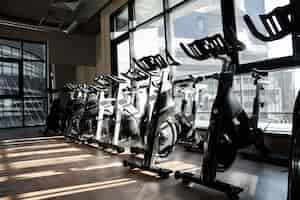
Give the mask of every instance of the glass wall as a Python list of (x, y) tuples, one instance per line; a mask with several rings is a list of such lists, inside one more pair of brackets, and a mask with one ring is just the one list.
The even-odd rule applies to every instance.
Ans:
[(140, 27), (134, 32), (133, 33), (134, 53), (136, 58), (138, 59), (145, 56), (150, 55), (162, 54), (163, 56), (165, 49), (165, 39), (164, 30), (163, 17), (158, 19), (150, 22)]
[(0, 39), (0, 58), (13, 58), (20, 59), (21, 57), (21, 42), (17, 41), (10, 40)]
[(161, 0), (150, 0), (152, 1), (146, 0), (135, 0), (134, 5), (135, 21), (134, 25), (138, 25), (155, 16), (163, 11), (163, 1)]
[(117, 13), (115, 15), (112, 19), (112, 26), (114, 27), (111, 27), (112, 31), (112, 38), (116, 38), (125, 33), (128, 32), (129, 28), (129, 19), (128, 6), (126, 6), (123, 8)]
[(218, 33), (222, 33), (222, 19), (220, 1), (203, 0), (205, 1), (193, 1), (185, 5), (179, 9), (175, 9), (174, 11), (170, 13), (170, 21), (169, 25), (170, 29), (170, 35), (168, 39), (170, 52), (173, 57), (174, 57), (182, 63), (182, 65), (174, 69), (174, 73), (175, 79), (179, 79), (185, 75), (194, 74), (200, 74), (207, 73), (216, 72), (220, 71), (220, 63), (212, 59), (201, 62), (190, 59), (182, 50), (179, 45), (180, 42), (184, 43), (188, 43), (198, 38), (202, 38), (210, 35)]
[(47, 67), (46, 65), (47, 61), (47, 53), (46, 44), (42, 43), (36, 43), (12, 40), (0, 39), (0, 119), (0, 128), (20, 127), (29, 126), (44, 125), (45, 123), (47, 111), (47, 79), (46, 81)]
[(17, 127), (22, 127), (23, 123), (23, 107), (22, 102), (21, 100), (9, 99), (0, 99), (0, 128)]
[(13, 95), (18, 95), (19, 93), (19, 63), (17, 62), (0, 61), (0, 96)]
[(169, 7), (172, 7), (180, 3), (184, 2), (184, 0), (169, 0), (168, 5), (169, 3)]
[[(111, 16), (114, 23), (120, 18), (121, 13), (126, 13), (123, 18), (126, 19), (122, 30), (114, 25), (112, 28), (112, 40), (117, 40), (119, 36), (128, 34), (129, 42), (129, 47), (128, 51), (132, 50), (130, 54), (131, 58), (138, 58), (159, 53), (164, 55), (166, 48), (174, 58), (182, 64), (173, 68), (172, 71), (175, 79), (182, 79), (191, 74), (209, 74), (221, 71), (221, 62), (212, 59), (202, 62), (195, 61), (186, 56), (179, 46), (180, 42), (188, 43), (198, 39), (218, 33), (223, 33), (221, 4), (221, 0), (192, 0), (188, 1), (180, 0), (156, 0), (152, 1), (138, 0), (134, 0), (133, 4), (125, 7), (126, 11), (119, 11)], [(235, 4), (235, 13), (238, 39), (246, 44), (247, 49), (239, 54), (239, 64), (253, 63), (259, 61), (289, 56), (293, 56), (292, 36), (287, 36), (280, 40), (268, 43), (259, 41), (249, 32), (248, 28), (244, 22), (243, 17), (246, 14), (250, 15), (254, 22), (262, 33), (266, 33), (259, 19), (259, 15), (266, 13), (279, 6), (283, 6), (289, 4), (289, 0), (233, 0)], [(300, 83), (295, 77), (300, 74), (300, 70), (285, 70), (271, 72), (268, 77), (269, 84), (265, 85), (265, 89), (262, 94), (265, 104), (260, 113), (260, 126), (269, 130), (291, 130), (291, 125), (292, 111), (297, 91), (300, 89)], [(198, 120), (203, 124), (199, 126), (207, 127), (211, 109), (216, 93), (218, 82), (215, 80), (208, 80), (201, 83), (198, 87), (204, 87), (199, 98), (198, 113), (199, 111)], [(234, 87), (234, 92), (237, 97), (249, 115), (251, 117), (255, 88), (252, 78), (250, 74), (235, 76)], [(192, 101), (193, 96), (191, 85), (183, 91), (176, 87), (175, 92), (177, 111), (180, 111), (181, 100), (184, 96)], [(115, 32), (121, 32), (117, 38)], [(189, 112), (191, 111), (191, 105), (189, 105)], [(189, 93), (186, 97), (184, 92)], [(132, 18), (129, 13), (133, 13)]]
[[(122, 73), (126, 73), (130, 68), (130, 54), (129, 43), (129, 39), (126, 39), (117, 44), (116, 48), (117, 66), (118, 64), (117, 75), (120, 77), (122, 77)], [(124, 89), (129, 86), (130, 83), (129, 80), (125, 80), (128, 82), (126, 84), (122, 84), (120, 85), (120, 89)], [(122, 99), (124, 94), (122, 93), (120, 98)]]
[(260, 32), (264, 34), (264, 35), (268, 35), (261, 22), (259, 16), (261, 14), (267, 13), (279, 6), (284, 6), (290, 3), (290, 0), (235, 0), (236, 14), (236, 22), (237, 26), (238, 38), (246, 45), (247, 49), (240, 53), (240, 62), (241, 64), (264, 60), (265, 59), (277, 58), (282, 57), (289, 56), (293, 55), (292, 36), (290, 35), (281, 39), (277, 41), (271, 42), (263, 42), (257, 39), (250, 33), (248, 28), (245, 23), (243, 17), (245, 14), (249, 15)]
[[(297, 93), (300, 88), (300, 83), (296, 77), (299, 77), (300, 73), (299, 69), (294, 70), (286, 70), (273, 72), (269, 73), (269, 75), (265, 80), (264, 90), (261, 93), (264, 104), (261, 109), (260, 118), (260, 126), (269, 130), (291, 130), (293, 108)], [(252, 77), (249, 75), (242, 75), (242, 99), (243, 105), (250, 116), (252, 112), (253, 100), (255, 93), (255, 88)]]
[(129, 70), (130, 66), (130, 57), (129, 40), (125, 40), (117, 45), (117, 48), (118, 66), (121, 66), (118, 69), (118, 76), (122, 75), (121, 74), (121, 73), (125, 73)]
[(25, 126), (31, 126), (44, 125), (47, 115), (47, 99), (43, 98), (33, 98), (29, 97), (31, 98), (25, 98), (24, 103), (24, 120)]

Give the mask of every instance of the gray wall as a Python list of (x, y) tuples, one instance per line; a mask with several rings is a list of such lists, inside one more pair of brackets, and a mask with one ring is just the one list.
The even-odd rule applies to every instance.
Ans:
[(75, 82), (76, 80), (76, 66), (72, 65), (55, 65), (55, 80), (56, 88), (58, 88), (58, 89), (63, 87), (65, 83), (70, 82)]

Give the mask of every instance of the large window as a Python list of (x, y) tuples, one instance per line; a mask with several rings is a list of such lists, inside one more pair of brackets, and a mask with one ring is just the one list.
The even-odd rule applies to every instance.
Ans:
[[(300, 69), (293, 70), (288, 70), (271, 72), (268, 77), (263, 80), (264, 84), (264, 88), (261, 92), (261, 100), (263, 104), (260, 110), (259, 121), (259, 127), (270, 132), (289, 132), (292, 127), (292, 119), (294, 103), (298, 92), (300, 88), (300, 82), (297, 78), (300, 74)], [(251, 75), (241, 75), (235, 77), (233, 91), (235, 95), (241, 103), (250, 118), (252, 116), (254, 99), (256, 91), (256, 88), (254, 84), (254, 80)], [(201, 99), (199, 99), (198, 112), (198, 120), (202, 127), (207, 127), (210, 115), (211, 108), (215, 98), (217, 86), (217, 80), (206, 80), (200, 84), (208, 86), (201, 92)], [(182, 93), (178, 92), (176, 96), (177, 106), (181, 105), (181, 101), (184, 97)], [(187, 97), (189, 103), (187, 111), (191, 112), (192, 95)], [(188, 92), (193, 88), (189, 87), (184, 90)], [(180, 106), (178, 106), (177, 110), (179, 112)]]
[(23, 125), (23, 105), (21, 100), (9, 99), (0, 99), (0, 128), (17, 127), (22, 127)]
[(135, 25), (140, 25), (138, 24), (142, 23), (163, 11), (163, 1), (161, 0), (150, 0), (152, 1), (146, 0), (135, 0), (134, 6), (135, 20)]
[(19, 90), (19, 62), (9, 61), (1, 61), (0, 59), (0, 96), (13, 95), (18, 95), (20, 91)]
[(253, 19), (254, 23), (261, 33), (267, 35), (266, 31), (263, 26), (258, 15), (270, 12), (270, 11), (279, 6), (285, 6), (291, 2), (288, 0), (235, 0), (236, 14), (236, 21), (238, 33), (238, 38), (247, 45), (247, 49), (240, 53), (240, 62), (241, 64), (264, 60), (267, 59), (289, 56), (293, 55), (292, 39), (291, 35), (277, 41), (271, 42), (263, 42), (257, 39), (250, 33), (248, 28), (245, 23), (243, 17), (246, 14), (250, 16)]
[(160, 54), (164, 54), (165, 48), (165, 40), (163, 19), (161, 17), (160, 19), (153, 21), (150, 22), (140, 27), (133, 33), (134, 51), (135, 57), (139, 59), (140, 58), (144, 56), (150, 55), (154, 55), (160, 53)]
[(168, 4), (169, 2), (169, 7), (172, 7), (180, 3), (184, 2), (184, 0), (169, 0)]
[(21, 42), (17, 41), (8, 40), (2, 39), (0, 39), (0, 57), (3, 58), (13, 58), (20, 59), (21, 57)]
[[(297, 78), (300, 74), (300, 70), (299, 69), (295, 70), (288, 70), (272, 72), (269, 75), (266, 79), (266, 85), (264, 85), (264, 91), (262, 91), (262, 99), (265, 105), (261, 108), (260, 119), (260, 124), (261, 128), (266, 128), (267, 130), (276, 131), (278, 130), (285, 131), (291, 130), (293, 108), (297, 93), (300, 88), (300, 83)], [(255, 88), (253, 83), (253, 79), (248, 75), (242, 75), (242, 97), (243, 106), (250, 115), (252, 112), (253, 100), (255, 93)]]
[[(210, 74), (216, 72), (220, 72), (221, 66), (221, 62), (211, 59), (201, 62), (191, 59), (180, 49), (179, 42), (188, 43), (201, 38), (218, 33), (223, 34), (223, 21), (228, 23), (232, 21), (232, 17), (235, 16), (232, 26), (236, 25), (238, 39), (246, 44), (246, 50), (240, 53), (237, 65), (242, 73), (245, 66), (252, 65), (258, 66), (258, 62), (266, 60), (270, 61), (284, 57), (294, 56), (292, 36), (287, 36), (275, 42), (262, 42), (255, 38), (250, 32), (244, 21), (243, 16), (246, 14), (250, 15), (260, 32), (266, 33), (260, 20), (258, 15), (266, 13), (279, 6), (284, 6), (290, 3), (290, 0), (231, 0), (234, 4), (235, 12), (230, 12), (233, 16), (226, 16), (222, 15), (221, 1), (226, 0), (157, 0), (151, 1), (139, 0), (135, 0), (122, 8), (111, 16), (112, 22), (112, 41), (122, 41), (119, 39), (125, 36), (129, 39), (128, 47), (130, 58), (138, 58), (159, 53), (163, 55), (167, 49), (182, 65), (172, 68), (173, 76), (176, 79), (181, 79), (191, 74)], [(265, 91), (261, 92), (265, 105), (261, 110), (259, 126), (271, 131), (278, 130), (291, 131), (292, 112), (297, 91), (300, 89), (300, 83), (295, 77), (300, 74), (299, 70), (288, 70), (288, 66), (284, 65), (279, 70), (277, 65), (275, 71), (270, 73), (268, 79), (270, 84), (265, 86)], [(255, 88), (251, 75), (247, 74), (244, 74), (235, 76), (234, 87), (234, 92), (246, 111), (251, 117)], [(201, 105), (198, 110), (199, 114), (198, 119), (202, 124), (202, 126), (207, 128), (211, 109), (216, 93), (218, 82), (215, 80), (208, 80), (202, 83), (207, 86), (203, 91), (201, 97)], [(175, 93), (177, 109), (179, 111), (180, 107), (180, 103), (183, 96), (176, 88)], [(268, 68), (273, 68), (272, 62), (270, 62)], [(126, 60), (126, 68), (131, 60)], [(224, 6), (223, 9), (227, 9), (234, 10)], [(125, 67), (118, 66), (119, 70)], [(188, 98), (192, 99), (191, 94)], [(122, 65), (119, 61), (118, 65)], [(192, 89), (191, 87), (186, 90)]]
[(112, 28), (111, 26), (112, 34), (112, 38), (116, 38), (125, 33), (128, 32), (129, 28), (129, 17), (128, 6), (126, 6), (119, 11), (115, 15), (111, 20), (112, 20)]
[(117, 45), (117, 63), (120, 68), (118, 68), (118, 76), (122, 75), (121, 74), (121, 73), (125, 73), (129, 70), (130, 66), (130, 62), (129, 45), (129, 41), (128, 39), (121, 42)]
[(0, 120), (0, 128), (20, 127), (29, 126), (44, 125), (47, 112), (47, 95), (46, 91), (47, 85), (46, 75), (47, 51), (45, 43), (37, 43), (4, 39), (0, 39)]
[(203, 0), (205, 1), (193, 1), (185, 5), (181, 8), (177, 9), (170, 13), (170, 34), (169, 41), (170, 51), (172, 55), (182, 63), (182, 65), (174, 69), (174, 75), (176, 79), (180, 79), (180, 77), (190, 74), (198, 74), (205, 73), (216, 72), (220, 71), (220, 64), (214, 60), (209, 60), (202, 62), (196, 61), (189, 58), (186, 55), (182, 50), (179, 45), (180, 42), (187, 43), (191, 42), (197, 38), (201, 38), (217, 33), (222, 33), (222, 19), (220, 1)]

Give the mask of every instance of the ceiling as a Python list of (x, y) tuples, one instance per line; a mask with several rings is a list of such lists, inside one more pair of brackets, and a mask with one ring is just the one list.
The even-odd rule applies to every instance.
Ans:
[(80, 33), (90, 35), (95, 35), (99, 33), (100, 31), (100, 12), (97, 12), (94, 16), (90, 18), (88, 22), (84, 23), (81, 24), (78, 28), (77, 32)]
[(83, 34), (97, 34), (100, 30), (99, 13), (101, 8), (107, 4), (110, 0), (1, 0), (0, 13), (0, 20), (4, 20), (10, 22), (26, 24), (39, 27), (45, 27), (52, 28), (63, 31), (68, 29), (74, 21), (78, 22), (76, 25), (76, 30), (72, 30), (72, 32)]

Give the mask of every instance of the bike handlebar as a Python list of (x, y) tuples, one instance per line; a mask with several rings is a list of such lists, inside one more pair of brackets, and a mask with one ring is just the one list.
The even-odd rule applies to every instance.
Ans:
[(245, 45), (241, 42), (232, 36), (233, 37), (229, 40), (231, 41), (227, 41), (219, 34), (215, 34), (215, 35), (198, 40), (194, 40), (192, 43), (186, 44), (180, 43), (180, 45), (184, 52), (190, 57), (194, 59), (202, 61), (212, 57), (216, 58), (220, 58), (224, 55), (228, 56), (231, 53), (244, 50), (245, 49)]
[(130, 80), (133, 81), (139, 82), (140, 81), (146, 80), (150, 77), (148, 76), (137, 68), (135, 69), (129, 69), (129, 71), (125, 73), (121, 73), (121, 75)]
[(262, 78), (263, 77), (267, 77), (269, 73), (269, 71), (261, 70), (259, 70), (255, 68), (253, 69), (251, 69), (252, 75), (253, 78), (257, 80)]
[(126, 80), (123, 79), (118, 77), (119, 76), (111, 75), (107, 75), (104, 77), (110, 80), (115, 83), (119, 84), (123, 84), (126, 83)]
[(290, 4), (285, 6), (276, 8), (267, 14), (261, 15), (259, 15), (261, 21), (264, 27), (268, 34), (269, 35), (265, 35), (259, 32), (249, 15), (244, 15), (244, 20), (250, 31), (255, 37), (262, 41), (268, 42), (273, 41), (280, 39), (284, 37), (292, 32), (292, 25), (290, 17), (291, 15), (291, 8)]
[(185, 83), (194, 82), (192, 83), (197, 83), (201, 82), (205, 80), (212, 79), (218, 79), (219, 77), (219, 73), (213, 73), (215, 74), (205, 75), (201, 76), (201, 75), (196, 77), (192, 75), (188, 76), (190, 77), (185, 79), (179, 80), (174, 81), (174, 83), (175, 85)]
[(133, 59), (134, 63), (135, 63), (137, 68), (142, 72), (149, 77), (154, 76), (159, 76), (159, 73), (157, 72), (159, 69), (157, 65), (154, 65), (154, 63), (150, 63), (153, 56), (147, 56), (149, 57), (144, 57), (138, 60), (137, 61), (134, 57)]

